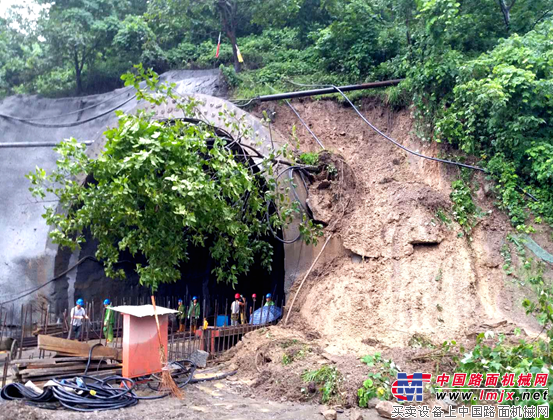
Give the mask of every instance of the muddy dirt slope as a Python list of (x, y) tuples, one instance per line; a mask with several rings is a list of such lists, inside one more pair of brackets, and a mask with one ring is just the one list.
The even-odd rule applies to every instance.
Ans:
[[(452, 181), (459, 177), (459, 168), (421, 159), (408, 154), (371, 130), (350, 108), (330, 100), (297, 102), (293, 104), (327, 149), (347, 163), (352, 173), (343, 174), (338, 160), (333, 181), (315, 179), (310, 188), (309, 202), (317, 219), (331, 226), (336, 218), (344, 216), (335, 228), (334, 239), (301, 291), (292, 314), (292, 320), (307, 324), (328, 341), (327, 351), (337, 354), (364, 354), (376, 348), (406, 347), (415, 334), (429, 337), (435, 344), (450, 339), (459, 339), (501, 321), (516, 324), (531, 334), (539, 328), (524, 313), (520, 304), (525, 292), (513, 276), (507, 276), (503, 268), (505, 254), (510, 252), (515, 262), (518, 257), (506, 237), (512, 231), (507, 217), (493, 205), (491, 186), (481, 173), (474, 174), (474, 198), (482, 214), (470, 235), (463, 234), (458, 224), (440, 220), (439, 214), (452, 219), (450, 194)], [(360, 106), (364, 115), (387, 134), (399, 140), (402, 144), (427, 155), (436, 156), (449, 152), (435, 144), (421, 142), (413, 133), (413, 122), (408, 110), (394, 112), (377, 100), (366, 99)], [(319, 151), (319, 147), (285, 104), (269, 109), (274, 115), (274, 127), (290, 137), (295, 123), (300, 152)], [(539, 236), (541, 246), (551, 252), (553, 246), (543, 231)], [(261, 106), (254, 112), (260, 115), (265, 108)]]

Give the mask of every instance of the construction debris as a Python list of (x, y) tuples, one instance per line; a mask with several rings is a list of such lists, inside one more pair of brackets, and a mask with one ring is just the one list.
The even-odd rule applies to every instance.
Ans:
[(192, 354), (190, 358), (190, 359), (197, 367), (201, 368), (205, 368), (207, 365), (207, 360), (209, 356), (209, 353), (205, 351), (201, 350), (195, 350)]

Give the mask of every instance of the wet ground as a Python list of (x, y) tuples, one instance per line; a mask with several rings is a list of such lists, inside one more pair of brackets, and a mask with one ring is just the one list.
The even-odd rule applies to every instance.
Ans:
[[(302, 420), (323, 419), (321, 412), (325, 407), (313, 405), (303, 405), (295, 403), (266, 401), (253, 398), (245, 398), (240, 395), (238, 386), (232, 382), (223, 380), (218, 382), (190, 385), (185, 388), (185, 399), (168, 398), (152, 401), (142, 401), (136, 406), (119, 410), (85, 413), (78, 413), (63, 409), (59, 409), (54, 411), (27, 406), (19, 402), (6, 401), (0, 401), (0, 419), (58, 420), (85, 419), (101, 419), (118, 420), (145, 419), (230, 420), (266, 420), (270, 419), (293, 420)], [(345, 413), (340, 413), (338, 419), (345, 419), (350, 417)]]

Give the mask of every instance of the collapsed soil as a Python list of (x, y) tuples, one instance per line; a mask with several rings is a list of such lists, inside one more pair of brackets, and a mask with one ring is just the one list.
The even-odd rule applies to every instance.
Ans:
[[(293, 104), (329, 152), (321, 153), (322, 172), (310, 178), (308, 203), (315, 219), (325, 225), (326, 235), (335, 235), (298, 295), (287, 327), (277, 326), (247, 334), (239, 345), (227, 354), (227, 364), (239, 369), (239, 379), (249, 386), (247, 393), (264, 396), (270, 399), (320, 402), (320, 388), (301, 379), (303, 373), (327, 365), (336, 366), (343, 378), (334, 404), (352, 406), (357, 404), (357, 391), (369, 371), (359, 357), (379, 351), (395, 362), (403, 371), (426, 371), (447, 370), (450, 359), (427, 356), (448, 339), (470, 346), (478, 333), (490, 330), (511, 334), (516, 326), (522, 328), (524, 334), (535, 335), (539, 328), (533, 319), (525, 315), (521, 302), (528, 290), (518, 284), (516, 276), (507, 276), (503, 268), (505, 249), (510, 253), (514, 265), (521, 264), (506, 237), (512, 231), (508, 218), (494, 206), (491, 184), (479, 173), (474, 173), (475, 201), (482, 215), (468, 236), (454, 221), (450, 202), (451, 182), (459, 177), (459, 168), (422, 159), (406, 153), (370, 129), (350, 108), (331, 100), (317, 101), (305, 100)], [(385, 133), (413, 150), (431, 156), (450, 151), (433, 143), (422, 143), (413, 133), (413, 121), (409, 110), (393, 111), (376, 99), (364, 99), (359, 107), (365, 116)], [(258, 105), (254, 112), (259, 118), (264, 110), (273, 116), (273, 127), (299, 147), (296, 153), (321, 151), (319, 146), (286, 105), (282, 104), (268, 109)], [(540, 234), (540, 244), (547, 249), (552, 248), (545, 229)], [(287, 301), (294, 296), (303, 276), (299, 274)], [(322, 240), (312, 256), (322, 248)]]
[[(292, 314), (295, 319), (300, 317), (330, 343), (329, 353), (362, 355), (379, 348), (407, 347), (413, 334), (427, 335), (435, 342), (461, 338), (473, 332), (476, 324), (492, 324), (505, 320), (533, 332), (539, 329), (532, 318), (525, 315), (520, 303), (526, 291), (503, 271), (504, 258), (500, 248), (510, 245), (506, 238), (512, 231), (508, 218), (494, 206), (491, 184), (479, 173), (474, 173), (473, 183), (477, 186), (474, 199), (483, 215), (469, 235), (464, 234), (457, 222), (442, 222), (438, 214), (444, 214), (453, 221), (450, 198), (451, 182), (459, 177), (459, 168), (419, 158), (405, 152), (373, 131), (357, 116), (352, 108), (330, 100), (293, 102), (296, 109), (328, 150), (345, 161), (353, 174), (331, 182), (331, 187), (322, 188), (316, 181), (309, 188), (309, 203), (316, 218), (329, 225), (344, 214), (334, 233), (337, 244), (323, 256), (301, 291)], [(377, 99), (364, 99), (360, 105), (362, 113), (386, 134), (400, 141), (403, 145), (432, 157), (451, 152), (435, 143), (422, 142), (413, 133), (413, 120), (408, 110), (393, 111)], [(275, 127), (285, 136), (291, 136), (295, 124), (301, 152), (322, 150), (286, 105), (282, 104), (272, 109)], [(356, 186), (345, 214), (342, 203), (336, 195), (335, 185), (354, 177)], [(512, 261), (517, 261), (516, 252), (512, 252)], [(551, 248), (548, 240), (542, 246)]]

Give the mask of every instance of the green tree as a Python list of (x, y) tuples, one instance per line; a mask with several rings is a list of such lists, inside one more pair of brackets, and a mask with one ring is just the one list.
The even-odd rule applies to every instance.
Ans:
[[(119, 114), (119, 126), (104, 132), (107, 139), (104, 152), (96, 159), (88, 158), (83, 146), (73, 139), (60, 143), (55, 150), (60, 154), (57, 169), (50, 174), (39, 168), (28, 176), (32, 183), (31, 191), (39, 198), (51, 192), (59, 198), (60, 212), (51, 207), (43, 214), (48, 224), (53, 226), (51, 237), (55, 243), (73, 248), (84, 240), (83, 229), (88, 228), (98, 243), (96, 257), (104, 262), (107, 274), (112, 277), (124, 276), (123, 271), (114, 269), (121, 250), (127, 250), (133, 255), (142, 255), (148, 263), (135, 265), (141, 282), (155, 290), (158, 284), (180, 280), (179, 264), (189, 258), (187, 252), (190, 246), (207, 247), (216, 265), (213, 271), (218, 280), (236, 283), (239, 275), (247, 273), (256, 259), (270, 270), (273, 250), (267, 239), (271, 229), (281, 229), (299, 208), (278, 199), (282, 192), (273, 178), (273, 163), (285, 150), (274, 152), (258, 165), (259, 171), (252, 170), (252, 161), (246, 158), (237, 142), (219, 137), (212, 127), (200, 122), (193, 123), (178, 119), (168, 123), (153, 120), (150, 114), (143, 112), (136, 115)], [(159, 104), (169, 97), (178, 100), (172, 93), (172, 87), (163, 87), (164, 92), (155, 97), (139, 91), (139, 97)], [(316, 238), (318, 228), (307, 219), (302, 229), (304, 241), (310, 242)], [(190, 101), (177, 105), (186, 115), (191, 116), (196, 102)], [(137, 87), (140, 79), (128, 74), (125, 83)], [(156, 75), (150, 72), (149, 87), (155, 89)], [(281, 203), (278, 210), (268, 214), (270, 208), (277, 202)], [(89, 181), (79, 183), (85, 176)]]
[(48, 44), (49, 50), (55, 65), (62, 66), (70, 62), (74, 72), (77, 95), (83, 91), (83, 73), (86, 65), (92, 65), (100, 53), (104, 51), (109, 45), (118, 28), (118, 19), (115, 13), (115, 9), (111, 0), (64, 0), (53, 4), (46, 19), (41, 22), (42, 34)]

